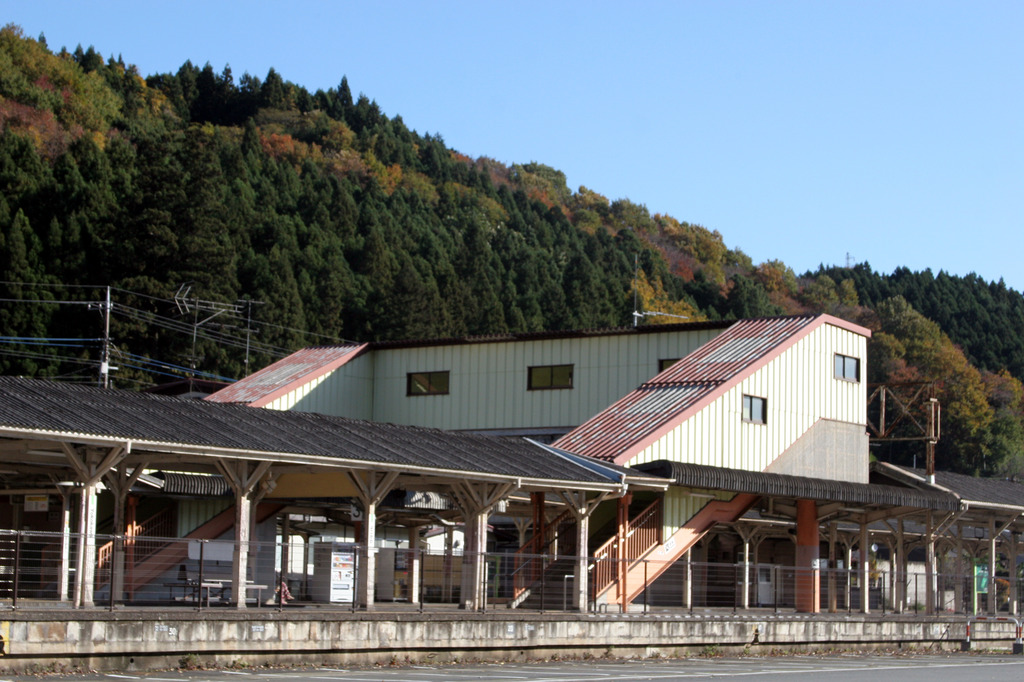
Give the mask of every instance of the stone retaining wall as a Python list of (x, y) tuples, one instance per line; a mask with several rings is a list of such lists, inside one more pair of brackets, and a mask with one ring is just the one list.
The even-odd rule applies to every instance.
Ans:
[[(736, 616), (661, 614), (505, 614), (500, 612), (435, 614), (325, 614), (251, 610), (246, 612), (216, 611), (181, 613), (128, 611), (91, 614), (75, 611), (0, 614), (0, 634), (4, 639), (0, 671), (17, 672), (52, 670), (139, 670), (177, 668), (182, 666), (279, 665), (352, 665), (401, 662), (616, 657), (625, 656), (674, 656), (744, 652), (762, 654), (777, 650), (959, 647), (965, 636), (965, 618), (879, 615), (750, 615)], [(1013, 627), (994, 624), (985, 631), (971, 632), (976, 648), (1009, 648), (1013, 641)]]

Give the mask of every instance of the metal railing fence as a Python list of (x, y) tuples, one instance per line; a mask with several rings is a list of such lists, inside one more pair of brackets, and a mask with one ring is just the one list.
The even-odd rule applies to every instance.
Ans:
[[(669, 564), (651, 559), (581, 558), (571, 554), (485, 553), (482, 572), (465, 570), (478, 556), (425, 549), (374, 547), (373, 605), (391, 604), (420, 611), (466, 605), (474, 593), (481, 595), (469, 608), (498, 609), (573, 610), (581, 597), (576, 580), (582, 565), (588, 576), (587, 609), (599, 611), (622, 610), (622, 590), (598, 590), (597, 574), (613, 582), (626, 573), (643, 577), (646, 588), (624, 608), (635, 611), (661, 609), (806, 610), (808, 595), (816, 593), (820, 611), (859, 612), (866, 601), (869, 612), (923, 613), (930, 600), (936, 613), (987, 614), (1022, 613), (1024, 586), (997, 575), (991, 592), (972, 575), (935, 574), (931, 586), (922, 572), (867, 571), (867, 577), (856, 569), (803, 569), (771, 564), (714, 563), (682, 560)], [(178, 606), (199, 609), (237, 605), (234, 567), (239, 553), (235, 541), (135, 536), (132, 543), (115, 542), (112, 536), (0, 530), (0, 608), (82, 607), (105, 608)], [(248, 542), (243, 603), (250, 607), (285, 607), (298, 603), (353, 611), (363, 609), (368, 577), (367, 547), (355, 543), (326, 539), (315, 542)], [(523, 578), (523, 566), (542, 566)], [(79, 574), (93, 577), (87, 587), (78, 580)], [(98, 547), (110, 547), (100, 563)], [(479, 572), (480, 585), (470, 584)]]

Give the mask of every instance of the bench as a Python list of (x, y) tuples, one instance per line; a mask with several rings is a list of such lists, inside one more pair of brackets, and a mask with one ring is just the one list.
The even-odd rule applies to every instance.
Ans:
[[(175, 600), (174, 589), (182, 589), (182, 595), (180, 600), (198, 602), (201, 606), (205, 598), (206, 605), (210, 606), (212, 601), (213, 593), (217, 592), (218, 602), (224, 601), (225, 592), (232, 587), (233, 579), (231, 575), (217, 573), (203, 574), (201, 582), (198, 571), (188, 570), (180, 570), (178, 581), (163, 583), (169, 588), (171, 600)], [(251, 580), (246, 580), (245, 588), (247, 601), (249, 592), (256, 592), (256, 605), (260, 606), (262, 602), (262, 591), (269, 587), (263, 584), (258, 584)]]

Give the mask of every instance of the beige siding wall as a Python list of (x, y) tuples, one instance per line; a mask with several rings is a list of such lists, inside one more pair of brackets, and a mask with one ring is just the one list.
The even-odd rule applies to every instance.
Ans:
[(665, 493), (663, 503), (663, 538), (669, 538), (707, 504), (715, 500), (731, 500), (736, 493), (725, 491), (707, 491), (693, 490), (673, 485)]
[(178, 503), (177, 518), (178, 533), (176, 537), (184, 537), (225, 510), (231, 507), (234, 503), (229, 499), (183, 499)]
[[(663, 459), (762, 472), (817, 422), (822, 419), (862, 425), (866, 425), (866, 339), (862, 336), (825, 323), (786, 350), (777, 358), (691, 417), (632, 459), (630, 465)], [(742, 398), (744, 394), (766, 398), (768, 411), (766, 425), (746, 423), (742, 421)], [(861, 381), (857, 383), (834, 378), (834, 356), (836, 352), (861, 359)]]
[(279, 398), (266, 406), (271, 409), (304, 411), (367, 420), (372, 419), (373, 396), (374, 358), (372, 354), (365, 354), (354, 359), (335, 370), (322, 376)]
[[(565, 429), (580, 424), (657, 373), (659, 359), (681, 358), (718, 334), (720, 330), (526, 341), (375, 350), (373, 420), (459, 430)], [(527, 368), (532, 366), (570, 364), (574, 366), (573, 389), (527, 390)], [(409, 372), (450, 371), (449, 395), (406, 396), (406, 377)]]

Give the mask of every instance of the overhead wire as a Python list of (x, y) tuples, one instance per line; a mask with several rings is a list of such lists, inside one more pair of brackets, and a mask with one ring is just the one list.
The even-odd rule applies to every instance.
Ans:
[[(209, 326), (202, 325), (124, 304), (111, 301), (109, 314), (229, 348), (245, 349), (251, 353), (265, 355), (277, 359), (289, 355), (293, 349), (260, 341), (252, 337), (253, 326), (289, 332), (303, 336), (330, 340), (335, 343), (355, 343), (341, 338), (253, 319), (227, 309), (218, 315), (221, 319)], [(232, 379), (208, 372), (130, 354), (112, 347), (122, 365), (143, 371), (172, 376), (174, 371), (228, 381)], [(26, 288), (55, 289), (108, 290), (124, 295), (171, 306), (178, 306), (180, 301), (104, 285), (90, 285), (35, 282), (31, 283), (0, 280), (0, 285), (14, 285)], [(43, 346), (55, 348), (93, 348), (105, 339), (58, 337), (30, 337), (0, 336), (0, 345)], [(54, 354), (34, 353), (26, 349), (0, 349), (0, 355), (30, 359), (48, 360), (97, 367), (99, 361)], [(63, 299), (55, 300), (43, 298), (0, 298), (0, 302), (15, 303), (103, 306), (104, 302)], [(232, 333), (226, 330), (236, 330), (247, 334)]]

